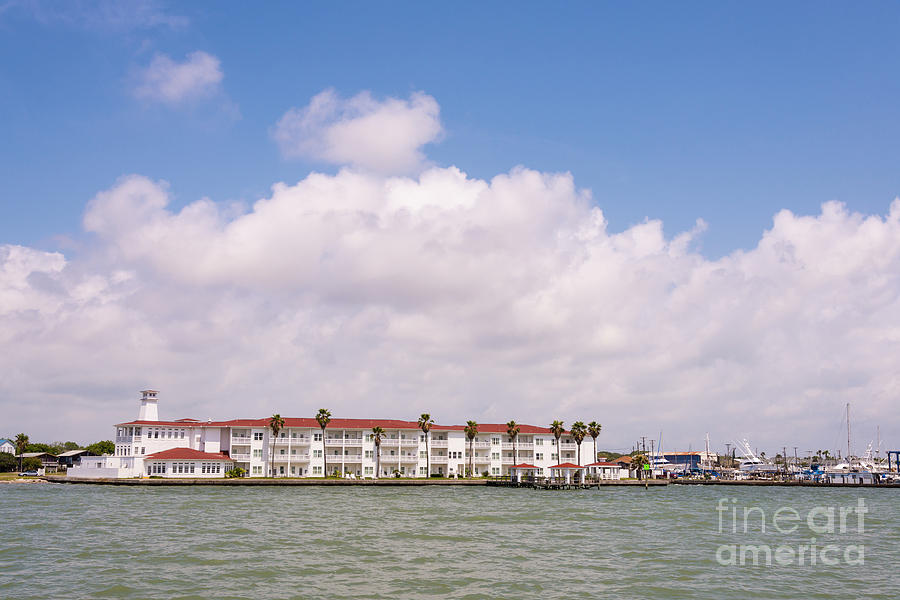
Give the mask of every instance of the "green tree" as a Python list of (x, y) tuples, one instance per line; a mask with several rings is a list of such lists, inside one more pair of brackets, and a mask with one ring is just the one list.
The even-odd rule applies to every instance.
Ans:
[(272, 476), (275, 477), (275, 468), (274, 464), (275, 446), (279, 432), (284, 428), (285, 420), (277, 413), (270, 417), (269, 422), (269, 428), (272, 432), (271, 451), (271, 459), (270, 468)]
[(325, 443), (325, 431), (327, 426), (331, 420), (331, 413), (328, 409), (320, 408), (315, 418), (319, 425), (322, 431), (323, 462), (324, 465), (323, 470), (323, 476), (327, 477), (327, 453)]
[(101, 456), (104, 455), (112, 455), (115, 451), (115, 444), (110, 440), (102, 440), (89, 445), (85, 449), (95, 455)]
[(560, 438), (565, 431), (563, 422), (559, 420), (555, 420), (550, 424), (550, 429), (555, 438), (557, 447), (557, 463), (561, 465)]
[(571, 428), (571, 433), (577, 444), (577, 464), (581, 466), (580, 450), (581, 444), (586, 436), (587, 432), (585, 424), (580, 421), (576, 421)]
[(418, 426), (424, 433), (426, 448), (426, 477), (430, 477), (430, 461), (429, 438), (429, 433), (434, 423), (434, 421), (428, 413), (422, 413), (418, 420)]
[(643, 479), (644, 466), (649, 464), (646, 455), (642, 454), (637, 454), (632, 457), (631, 464), (630, 462), (632, 468), (636, 469), (638, 475), (638, 479)]
[(59, 449), (49, 444), (37, 442), (29, 442), (24, 451), (27, 452), (44, 452), (55, 455), (59, 453)]
[(0, 472), (11, 472), (16, 470), (17, 462), (15, 456), (10, 453), (4, 452), (0, 454)]
[(22, 455), (26, 450), (29, 444), (29, 437), (23, 433), (18, 433), (15, 439), (15, 444), (19, 458), (19, 470), (22, 471)]
[(601, 425), (595, 421), (591, 421), (587, 426), (587, 431), (589, 435), (593, 438), (593, 442), (594, 450), (592, 463), (598, 460), (597, 444), (596, 442), (602, 429)]
[(23, 459), (25, 460), (20, 462), (22, 463), (21, 471), (35, 471), (43, 467), (42, 461), (39, 458), (31, 457)]
[(469, 472), (469, 476), (474, 475), (474, 464), (473, 445), (473, 441), (478, 432), (478, 424), (473, 420), (469, 420), (464, 428), (465, 435), (469, 443), (469, 459), (470, 463)]
[(513, 419), (506, 424), (507, 428), (507, 434), (511, 443), (513, 444), (513, 465), (517, 464), (517, 438), (520, 431), (520, 427)]
[(381, 426), (376, 426), (372, 428), (372, 433), (375, 446), (376, 462), (376, 480), (380, 475), (380, 448), (382, 439), (385, 434), (384, 430)]

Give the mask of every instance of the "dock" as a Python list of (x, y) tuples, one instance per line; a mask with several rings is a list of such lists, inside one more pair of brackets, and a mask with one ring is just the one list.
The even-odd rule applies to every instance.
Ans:
[(561, 479), (544, 478), (515, 480), (507, 478), (491, 478), (486, 481), (486, 485), (490, 487), (525, 488), (537, 490), (573, 490), (596, 489), (615, 487), (666, 487), (670, 482), (664, 479), (654, 480), (597, 480), (581, 482), (567, 482)]

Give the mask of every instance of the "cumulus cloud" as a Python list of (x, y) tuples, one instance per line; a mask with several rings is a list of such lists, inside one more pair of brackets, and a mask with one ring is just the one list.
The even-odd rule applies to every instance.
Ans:
[(425, 161), (421, 147), (438, 139), (442, 132), (438, 104), (433, 97), (420, 92), (414, 93), (406, 100), (391, 97), (379, 102), (368, 91), (344, 100), (334, 90), (328, 89), (317, 95), (304, 108), (292, 108), (283, 115), (273, 130), (273, 136), (285, 157), (301, 157), (332, 164), (349, 165), (382, 173), (395, 174), (408, 174), (421, 169)]
[(223, 75), (219, 58), (202, 51), (196, 51), (187, 55), (184, 61), (179, 62), (163, 54), (159, 54), (154, 57), (149, 66), (142, 70), (138, 75), (134, 93), (137, 98), (173, 105), (210, 96), (219, 91)]
[[(167, 184), (136, 175), (123, 178), (89, 202), (83, 225), (97, 240), (91, 252), (71, 257), (11, 245), (0, 249), (0, 343), (6, 357), (0, 403), (13, 422), (58, 429), (58, 437), (107, 435), (109, 422), (134, 416), (133, 392), (148, 385), (164, 390), (161, 412), (172, 417), (308, 415), (327, 405), (335, 415), (411, 417), (428, 410), (441, 422), (516, 420), (544, 425), (555, 418), (597, 420), (605, 425), (601, 446), (629, 447), (635, 436), (664, 433), (667, 447), (697, 445), (706, 431), (722, 443), (745, 434), (762, 447), (787, 443), (827, 445), (835, 440), (843, 403), (851, 400), (860, 439), (879, 422), (886, 438), (900, 433), (893, 409), (900, 387), (895, 362), (900, 326), (900, 200), (883, 216), (860, 215), (833, 201), (816, 216), (779, 212), (755, 248), (710, 261), (694, 249), (706, 224), (669, 236), (654, 219), (618, 232), (609, 231), (602, 212), (568, 174), (549, 174), (521, 168), (482, 181), (453, 168), (429, 168), (415, 177), (388, 176), (352, 169), (332, 175), (311, 174), (295, 185), (280, 184), (240, 215), (205, 198), (172, 211)], [(60, 407), (55, 422), (47, 425), (48, 406)]]

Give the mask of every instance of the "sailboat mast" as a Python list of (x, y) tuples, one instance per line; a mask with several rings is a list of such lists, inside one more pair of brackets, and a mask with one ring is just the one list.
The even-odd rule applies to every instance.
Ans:
[(850, 438), (851, 434), (850, 417), (850, 403), (848, 402), (846, 406), (847, 416), (847, 460), (849, 464), (851, 453), (850, 449), (851, 445)]

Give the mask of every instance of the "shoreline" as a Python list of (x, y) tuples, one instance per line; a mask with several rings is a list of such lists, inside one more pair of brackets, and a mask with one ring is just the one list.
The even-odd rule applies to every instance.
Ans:
[[(31, 479), (19, 479), (0, 481), (0, 483), (18, 484), (66, 483), (76, 485), (162, 486), (373, 486), (457, 486), (512, 487), (496, 480), (486, 479), (395, 479), (391, 478), (363, 480), (300, 478), (257, 478), (213, 479), (190, 478), (178, 479), (83, 479), (49, 475)], [(602, 481), (597, 488), (624, 487), (665, 487), (669, 485), (736, 486), (767, 487), (900, 489), (900, 483), (880, 484), (858, 484), (822, 483), (797, 481), (735, 480), (650, 480), (646, 482), (630, 479)]]

